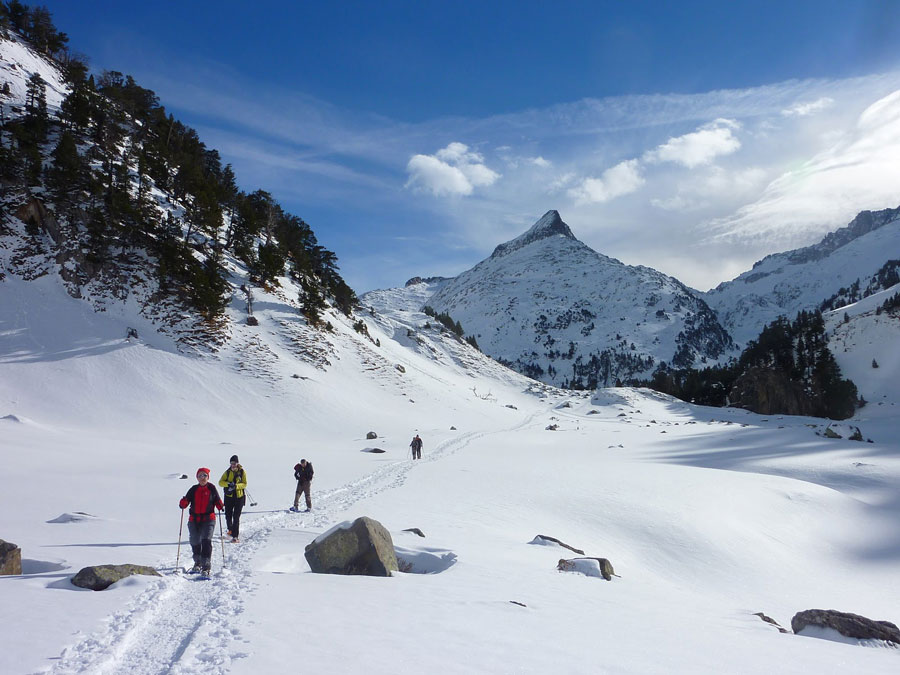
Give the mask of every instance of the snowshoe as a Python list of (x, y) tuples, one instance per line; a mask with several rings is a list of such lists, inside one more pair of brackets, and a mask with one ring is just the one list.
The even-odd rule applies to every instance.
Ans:
[(201, 566), (198, 564), (194, 564), (191, 568), (187, 570), (188, 575), (189, 574), (196, 574), (201, 572)]
[(211, 568), (209, 567), (203, 567), (199, 575), (203, 578), (209, 578), (211, 575)]
[(238, 537), (233, 537), (230, 543), (239, 543), (240, 541)]
[(299, 512), (299, 508), (293, 506), (289, 508), (289, 511), (294, 512)]

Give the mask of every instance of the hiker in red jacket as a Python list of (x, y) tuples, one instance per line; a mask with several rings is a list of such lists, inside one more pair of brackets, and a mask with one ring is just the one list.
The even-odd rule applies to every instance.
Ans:
[(190, 572), (194, 573), (199, 572), (210, 574), (212, 551), (212, 539), (215, 523), (215, 508), (222, 512), (224, 505), (214, 485), (209, 483), (210, 469), (201, 466), (196, 473), (198, 484), (191, 487), (179, 503), (181, 510), (190, 507), (190, 515), (188, 524), (189, 540), (192, 548), (194, 565)]

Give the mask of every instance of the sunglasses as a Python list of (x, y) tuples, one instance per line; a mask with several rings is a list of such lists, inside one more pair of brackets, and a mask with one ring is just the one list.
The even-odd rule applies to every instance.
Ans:
[(203, 477), (209, 477), (209, 475), (205, 473), (199, 473), (197, 476), (198, 478)]

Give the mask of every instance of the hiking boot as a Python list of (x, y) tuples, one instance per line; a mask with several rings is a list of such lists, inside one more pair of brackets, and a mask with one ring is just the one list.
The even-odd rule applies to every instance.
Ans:
[(299, 511), (298, 507), (294, 506), (290, 507), (289, 511), (294, 512), (299, 512)]
[(188, 571), (189, 574), (195, 574), (200, 572), (202, 567), (198, 564), (194, 564)]
[(211, 568), (210, 566), (202, 567), (201, 574), (205, 576), (209, 576), (211, 573)]
[(239, 543), (239, 541), (240, 541), (238, 537), (233, 537), (230, 543)]
[(231, 528), (226, 531), (226, 535), (229, 536), (233, 536)]

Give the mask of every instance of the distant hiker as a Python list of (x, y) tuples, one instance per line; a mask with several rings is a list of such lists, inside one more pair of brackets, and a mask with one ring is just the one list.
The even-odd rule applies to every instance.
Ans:
[(299, 463), (294, 466), (294, 475), (297, 481), (298, 481), (293, 505), (290, 510), (295, 512), (299, 511), (298, 505), (301, 494), (305, 494), (306, 510), (311, 510), (311, 482), (313, 478), (314, 472), (312, 464), (305, 459), (301, 459)]
[(190, 572), (194, 573), (199, 572), (209, 574), (211, 567), (212, 545), (212, 539), (215, 523), (214, 509), (223, 510), (224, 506), (214, 485), (209, 483), (210, 469), (201, 466), (196, 473), (198, 484), (191, 487), (179, 503), (181, 510), (190, 507), (190, 515), (188, 524), (189, 540), (192, 548), (194, 565)]
[(246, 501), (244, 492), (247, 485), (247, 479), (245, 471), (240, 463), (237, 455), (233, 455), (230, 459), (230, 467), (223, 473), (218, 485), (224, 488), (224, 506), (227, 529), (232, 543), (238, 543), (241, 513)]
[(422, 440), (417, 433), (410, 444), (412, 451), (412, 459), (421, 459), (421, 452), (423, 444)]

